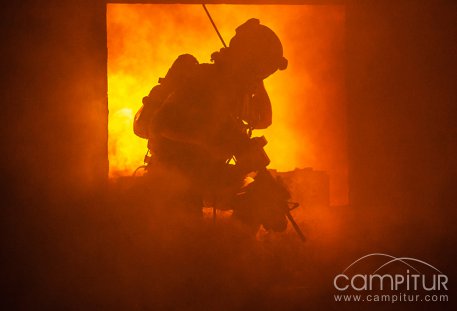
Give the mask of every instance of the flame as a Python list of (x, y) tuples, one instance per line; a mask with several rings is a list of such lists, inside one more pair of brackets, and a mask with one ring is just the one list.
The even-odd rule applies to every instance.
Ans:
[[(273, 125), (268, 129), (254, 134), (265, 135), (269, 142), (265, 149), (271, 159), (271, 167), (284, 172), (299, 167), (311, 167), (329, 172), (331, 183), (331, 204), (346, 204), (348, 199), (346, 131), (343, 66), (345, 6), (271, 5), (209, 5), (208, 7), (226, 43), (234, 35), (236, 27), (254, 16), (274, 30), (282, 41), (285, 55), (289, 62), (289, 68), (284, 71), (278, 71), (264, 81), (273, 104)], [(190, 53), (201, 62), (209, 62), (210, 54), (221, 48), (221, 43), (200, 5), (187, 5), (175, 4), (169, 5), (107, 4), (108, 63), (109, 143), (110, 176), (129, 175), (137, 167), (142, 164), (147, 142), (135, 136), (132, 129), (133, 117), (141, 105), (141, 100), (165, 73), (179, 54)]]

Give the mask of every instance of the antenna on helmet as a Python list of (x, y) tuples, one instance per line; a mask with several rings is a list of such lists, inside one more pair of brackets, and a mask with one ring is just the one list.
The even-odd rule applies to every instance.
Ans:
[(205, 4), (202, 4), (203, 8), (205, 11), (212, 25), (216, 32), (224, 47), (225, 48), (227, 48), (227, 46), (220, 33), (211, 16)]

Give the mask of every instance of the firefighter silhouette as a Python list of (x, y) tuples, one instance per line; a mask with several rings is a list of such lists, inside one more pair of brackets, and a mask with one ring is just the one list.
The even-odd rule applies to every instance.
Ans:
[[(279, 231), (285, 230), (287, 223), (289, 193), (282, 183), (272, 176), (266, 168), (270, 162), (263, 148), (266, 143), (265, 137), (251, 137), (252, 130), (266, 128), (272, 124), (272, 110), (270, 100), (262, 81), (278, 70), (285, 70), (288, 62), (283, 56), (283, 47), (277, 35), (269, 28), (261, 24), (258, 19), (250, 19), (237, 28), (235, 36), (230, 40), (229, 46), (211, 55), (212, 63), (199, 64), (193, 55), (186, 54), (179, 56), (167, 73), (143, 100), (143, 105), (136, 115), (134, 123), (134, 131), (136, 135), (148, 139), (148, 147), (151, 153), (147, 168), (151, 172), (155, 163), (179, 171), (189, 182), (185, 192), (180, 197), (201, 213), (203, 199), (219, 209), (230, 209), (234, 211), (234, 216), (255, 230), (261, 225), (268, 229)], [(247, 176), (251, 176), (250, 183)]]

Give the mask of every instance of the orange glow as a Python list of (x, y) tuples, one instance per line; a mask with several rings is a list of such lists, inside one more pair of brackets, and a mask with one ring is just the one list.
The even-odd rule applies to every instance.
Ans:
[[(296, 168), (310, 167), (328, 172), (330, 178), (331, 204), (347, 204), (348, 187), (347, 183), (346, 110), (344, 95), (344, 31), (345, 13), (344, 6), (274, 5), (207, 5), (227, 44), (235, 32), (235, 28), (251, 17), (255, 17), (275, 31), (283, 43), (285, 56), (290, 62), (287, 70), (278, 72), (266, 79), (265, 84), (273, 104), (273, 125), (268, 129), (254, 134), (265, 135), (269, 142), (265, 149), (271, 159), (270, 167), (284, 172)], [(108, 58), (109, 146), (110, 176), (129, 175), (142, 163), (148, 141), (135, 136), (132, 129), (133, 117), (141, 105), (141, 100), (165, 73), (179, 54), (190, 53), (201, 62), (209, 62), (211, 53), (221, 48), (221, 43), (200, 5), (145, 5), (109, 4), (107, 9)]]

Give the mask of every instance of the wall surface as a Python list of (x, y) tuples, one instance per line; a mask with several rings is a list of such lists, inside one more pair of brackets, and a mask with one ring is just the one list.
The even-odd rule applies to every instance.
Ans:
[(106, 144), (107, 138), (106, 61), (105, 4), (99, 1), (50, 1), (43, 3), (39, 1), (22, 1), (18, 4), (12, 3), (2, 9), (2, 67), (1, 76), (2, 107), (3, 159), (1, 169), (4, 180), (14, 190), (25, 191), (29, 188), (41, 189), (45, 192), (85, 191), (97, 184), (107, 171)]
[(368, 1), (361, 3), (355, 2), (348, 8), (348, 38), (347, 47), (349, 122), (350, 132), (351, 182), (352, 202), (358, 206), (373, 202), (383, 204), (398, 201), (400, 205), (406, 203), (425, 205), (431, 208), (431, 204), (451, 209), (450, 203), (456, 203), (452, 188), (456, 181), (456, 134), (457, 74), (456, 67), (457, 5), (451, 1)]

